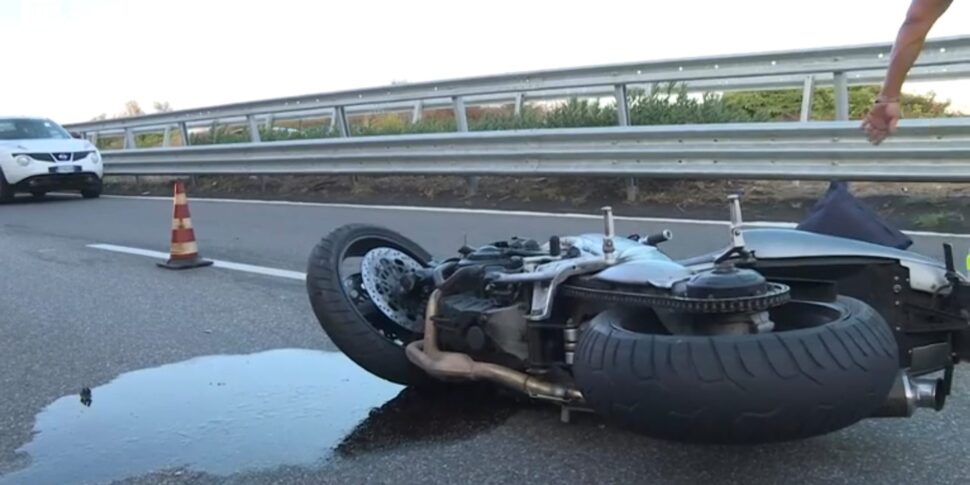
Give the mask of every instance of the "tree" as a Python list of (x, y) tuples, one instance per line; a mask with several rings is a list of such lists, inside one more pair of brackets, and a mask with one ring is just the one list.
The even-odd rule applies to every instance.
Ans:
[(122, 118), (140, 116), (145, 114), (138, 102), (134, 100), (130, 100), (125, 103), (124, 111), (117, 116), (118, 118)]
[(166, 101), (162, 102), (156, 101), (152, 103), (155, 111), (160, 113), (163, 112), (171, 112), (172, 110), (170, 103)]

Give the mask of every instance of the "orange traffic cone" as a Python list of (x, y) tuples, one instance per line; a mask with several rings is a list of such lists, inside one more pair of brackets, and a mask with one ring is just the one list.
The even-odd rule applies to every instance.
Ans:
[(199, 256), (191, 221), (186, 194), (182, 182), (177, 180), (174, 185), (174, 209), (172, 227), (170, 258), (166, 263), (157, 263), (161, 267), (171, 269), (186, 269), (213, 265), (212, 261), (203, 259)]

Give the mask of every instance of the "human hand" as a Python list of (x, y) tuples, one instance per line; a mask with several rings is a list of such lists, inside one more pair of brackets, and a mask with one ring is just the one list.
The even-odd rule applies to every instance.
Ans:
[(865, 117), (863, 121), (862, 126), (866, 133), (870, 142), (875, 145), (878, 145), (888, 136), (896, 131), (897, 124), (902, 115), (899, 103), (895, 100), (877, 100)]

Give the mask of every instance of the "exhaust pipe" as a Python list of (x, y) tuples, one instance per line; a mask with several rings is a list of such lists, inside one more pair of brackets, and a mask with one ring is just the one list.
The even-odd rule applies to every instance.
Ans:
[(516, 390), (534, 398), (563, 402), (583, 402), (583, 397), (580, 391), (570, 386), (546, 381), (510, 368), (490, 363), (477, 362), (465, 353), (449, 352), (438, 349), (436, 341), (436, 330), (433, 323), (433, 318), (437, 313), (437, 307), (441, 294), (439, 290), (435, 290), (429, 300), (426, 312), (424, 338), (409, 344), (406, 348), (406, 356), (411, 362), (431, 375), (443, 380), (487, 380), (498, 383)]
[(918, 408), (931, 408), (938, 411), (943, 409), (946, 397), (943, 379), (917, 378), (911, 377), (904, 369), (899, 375), (884, 404), (874, 413), (872, 417), (911, 417)]

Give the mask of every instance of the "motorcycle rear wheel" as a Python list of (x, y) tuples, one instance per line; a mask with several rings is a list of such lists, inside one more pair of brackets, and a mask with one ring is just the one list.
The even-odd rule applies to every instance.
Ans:
[(580, 338), (573, 368), (575, 379), (588, 404), (598, 413), (630, 430), (662, 439), (706, 443), (763, 443), (802, 439), (839, 430), (871, 415), (886, 399), (898, 372), (898, 346), (885, 320), (866, 303), (852, 298), (840, 297), (833, 302), (792, 301), (776, 310), (776, 331), (762, 334), (701, 336), (634, 332), (622, 310), (608, 310), (597, 315)]

